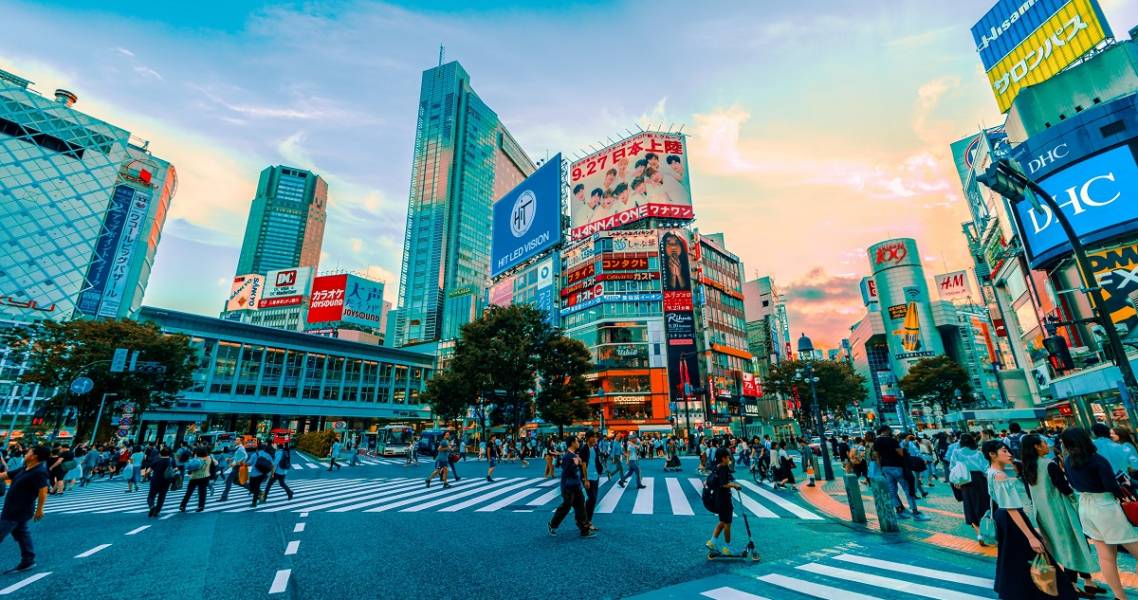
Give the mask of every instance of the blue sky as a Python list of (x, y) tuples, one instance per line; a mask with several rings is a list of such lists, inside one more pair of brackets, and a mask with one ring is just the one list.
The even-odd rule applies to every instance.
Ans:
[[(389, 300), (397, 290), (420, 72), (437, 63), (439, 43), (470, 72), (473, 86), (532, 156), (575, 152), (635, 125), (683, 124), (690, 135), (694, 205), (702, 232), (725, 231), (728, 244), (745, 262), (747, 274), (770, 273), (790, 292), (792, 326), (831, 346), (862, 313), (855, 283), (867, 270), (864, 247), (891, 236), (915, 236), (931, 273), (968, 264), (959, 225), (967, 216), (947, 147), (951, 142), (999, 119), (967, 28), (993, 4), (988, 0), (950, 2), (878, 0), (786, 3), (576, 2), (535, 9), (531, 2), (370, 3), (166, 2), (161, 3), (88, 2), (5, 3), (6, 35), (0, 41), (0, 67), (27, 77), (44, 93), (63, 86), (79, 94), (78, 108), (131, 130), (179, 169), (179, 185), (145, 303), (210, 314), (219, 310), (231, 279), (257, 174), (265, 165), (282, 163), (314, 169), (330, 182), (330, 207), (322, 267), (356, 269), (387, 280)], [(1138, 2), (1102, 0), (1103, 9), (1119, 37), (1138, 21)]]

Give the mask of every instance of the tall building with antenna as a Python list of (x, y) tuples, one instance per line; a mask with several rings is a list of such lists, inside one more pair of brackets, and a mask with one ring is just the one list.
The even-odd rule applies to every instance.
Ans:
[(490, 234), (492, 203), (526, 178), (536, 167), (489, 106), (472, 89), (469, 75), (457, 61), (442, 63), (443, 51), (440, 47), (440, 65), (423, 72), (417, 122), (395, 330), (396, 346), (425, 344), (457, 338), (460, 326), (473, 320), (486, 305), (489, 286)]

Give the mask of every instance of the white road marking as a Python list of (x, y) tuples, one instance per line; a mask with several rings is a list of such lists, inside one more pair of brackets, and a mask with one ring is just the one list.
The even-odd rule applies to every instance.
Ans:
[(757, 577), (757, 579), (798, 593), (831, 600), (882, 600), (881, 598), (815, 583), (805, 580), (792, 578), (779, 574), (769, 574), (764, 576)]
[(610, 488), (603, 498), (601, 498), (596, 507), (595, 513), (606, 514), (612, 513), (619, 502), (625, 490), (624, 487), (614, 484)]
[[(440, 497), (422, 504), (416, 505), (402, 510), (401, 512), (417, 512), (435, 506), (447, 503), (451, 501), (481, 493), (493, 488), (498, 488), (508, 484), (518, 483), (519, 479), (511, 478), (491, 483), (483, 481), (478, 482), (478, 484), (469, 486), (466, 490), (456, 494), (440, 494)], [(370, 509), (369, 512), (379, 512), (386, 509), (382, 506), (374, 509)], [(415, 500), (402, 500), (403, 505), (408, 504), (412, 504)], [(396, 506), (401, 505), (397, 501)]]
[(695, 515), (684, 494), (679, 480), (675, 478), (667, 478), (665, 480), (672, 512), (676, 515)]
[[(534, 488), (524, 489), (514, 494), (483, 507), (479, 508), (474, 512), (494, 512), (511, 505), (529, 495), (539, 491), (543, 484), (539, 484), (539, 486)], [(523, 512), (519, 508), (513, 512)], [(527, 509), (525, 512), (533, 512)]]
[(654, 492), (654, 481), (652, 477), (647, 477), (642, 479), (642, 484), (646, 488), (637, 490), (637, 495), (632, 512), (632, 514), (653, 514)]
[(294, 527), (293, 533), (300, 533), (304, 531), (306, 526), (306, 523), (297, 523)]
[(387, 497), (399, 492), (418, 487), (418, 482), (403, 481), (395, 483), (385, 483), (346, 494), (334, 494), (321, 496), (298, 505), (284, 505), (264, 510), (263, 512), (275, 512), (293, 509), (294, 513), (303, 510), (307, 512), (318, 511), (367, 499), (371, 500)]
[(479, 504), (488, 500), (530, 484), (535, 483), (536, 479), (522, 481), (487, 493), (457, 504), (443, 508), (438, 512), (455, 512), (474, 505)]
[(289, 541), (284, 552), (284, 556), (288, 556), (297, 554), (299, 548), (300, 542), (299, 540), (292, 540), (294, 541)]
[(0, 595), (6, 595), (19, 590), (26, 586), (31, 584), (52, 574), (51, 572), (44, 572), (42, 573), (36, 574), (13, 584), (0, 590)]
[(939, 570), (931, 569), (917, 566), (848, 554), (841, 554), (830, 558), (837, 560), (870, 567), (947, 581), (989, 589), (993, 587), (994, 583), (992, 579)]
[(982, 596), (902, 580), (814, 563), (809, 563), (795, 568), (804, 571), (847, 581), (857, 582), (889, 590), (907, 593), (924, 597), (948, 600), (984, 600)]
[(300, 512), (299, 515), (299, 517), (304, 518), (308, 516), (310, 514), (307, 512)]
[(526, 504), (529, 506), (543, 506), (561, 495), (560, 487), (558, 486)]
[(769, 600), (769, 599), (729, 587), (722, 587), (710, 590), (701, 593), (702, 596), (716, 600)]
[(151, 525), (143, 525), (126, 533), (125, 535), (132, 536), (137, 534), (149, 528)]
[(800, 518), (808, 520), (825, 520), (821, 516), (798, 505), (776, 494), (761, 488), (750, 482), (744, 480), (740, 480), (743, 486)]
[(284, 592), (287, 588), (291, 572), (291, 569), (283, 569), (276, 572), (273, 581), (269, 590), (269, 594), (275, 594)]
[(102, 544), (95, 547), (77, 555), (73, 558), (85, 558), (93, 555), (111, 546), (113, 544)]

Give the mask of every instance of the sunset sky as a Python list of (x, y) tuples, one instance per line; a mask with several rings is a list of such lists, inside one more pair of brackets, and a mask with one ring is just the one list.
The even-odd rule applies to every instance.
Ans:
[[(557, 3), (502, 2), (286, 3), (205, 1), (149, 4), (85, 1), (46, 3), (5, 2), (0, 67), (32, 80), (42, 93), (63, 86), (79, 95), (78, 109), (133, 131), (179, 170), (179, 183), (145, 304), (216, 315), (228, 291), (259, 170), (272, 163), (313, 169), (329, 181), (329, 215), (321, 267), (358, 270), (386, 280), (389, 301), (397, 291), (420, 73), (437, 64), (440, 44), (471, 73), (472, 85), (535, 160), (562, 151), (568, 156), (631, 127), (680, 127), (689, 135), (693, 203), (701, 232), (724, 232), (730, 249), (743, 258), (747, 276), (771, 273), (786, 292), (794, 335), (804, 330), (823, 346), (833, 346), (863, 312), (856, 283), (868, 270), (865, 247), (892, 236), (916, 237), (929, 275), (970, 265), (959, 224), (968, 217), (948, 145), (983, 126), (1002, 122), (967, 29), (995, 2), (991, 0), (827, 0), (789, 3), (764, 0), (750, 3), (626, 2)], [(1117, 38), (1138, 23), (1138, 1), (1100, 0)]]

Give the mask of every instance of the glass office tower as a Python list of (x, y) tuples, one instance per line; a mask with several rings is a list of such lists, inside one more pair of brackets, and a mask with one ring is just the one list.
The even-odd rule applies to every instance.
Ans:
[(536, 168), (494, 113), (471, 88), (468, 74), (456, 61), (423, 71), (399, 292), (395, 342), (398, 347), (456, 338), (460, 326), (474, 319), (486, 304), (490, 285), (489, 269), (491, 204), (522, 181)]
[(252, 202), (236, 273), (236, 275), (265, 274), (269, 271), (297, 267), (318, 267), (326, 220), (327, 184), (321, 177), (309, 171), (286, 166), (269, 166), (261, 172), (256, 195)]

